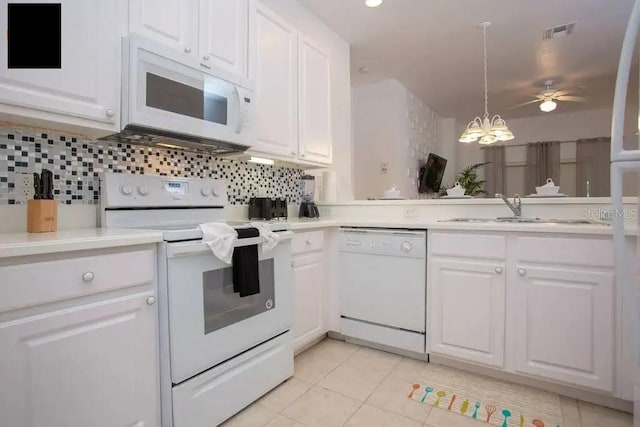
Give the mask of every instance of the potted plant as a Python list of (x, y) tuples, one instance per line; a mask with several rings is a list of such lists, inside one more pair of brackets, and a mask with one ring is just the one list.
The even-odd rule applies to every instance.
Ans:
[[(465, 189), (465, 195), (476, 196), (488, 194), (484, 189), (485, 180), (479, 180), (477, 174), (477, 169), (489, 163), (488, 161), (483, 163), (478, 163), (464, 168), (456, 175), (455, 180), (457, 182)], [(446, 195), (447, 188), (451, 188), (453, 186), (442, 186), (440, 192), (440, 196)]]

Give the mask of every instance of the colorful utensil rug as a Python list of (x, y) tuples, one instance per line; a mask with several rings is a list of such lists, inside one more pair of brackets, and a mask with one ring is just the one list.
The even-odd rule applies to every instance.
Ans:
[[(552, 394), (541, 391), (529, 399), (521, 394), (499, 394), (492, 390), (478, 395), (458, 387), (444, 386), (435, 382), (414, 383), (412, 388), (407, 391), (407, 396), (416, 401), (437, 408), (450, 411), (493, 425), (503, 427), (560, 427), (562, 423), (562, 416), (559, 401), (555, 402)], [(511, 384), (505, 383), (505, 388), (509, 388)], [(514, 389), (519, 387), (513, 384)], [(488, 398), (479, 395), (490, 396)]]

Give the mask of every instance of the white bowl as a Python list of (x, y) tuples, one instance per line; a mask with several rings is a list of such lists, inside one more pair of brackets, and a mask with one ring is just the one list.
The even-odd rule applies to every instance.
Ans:
[(383, 192), (383, 197), (386, 198), (400, 198), (401, 196), (401, 192), (398, 190), (387, 190)]
[(451, 189), (447, 189), (447, 195), (450, 196), (458, 197), (466, 195), (465, 194), (465, 189), (463, 188), (449, 188)]
[(537, 194), (542, 195), (551, 195), (558, 194), (559, 192), (560, 187), (558, 186), (537, 186), (536, 189)]

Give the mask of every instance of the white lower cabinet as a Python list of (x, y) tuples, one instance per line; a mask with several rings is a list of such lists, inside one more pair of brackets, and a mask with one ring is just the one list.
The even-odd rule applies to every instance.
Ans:
[[(158, 322), (155, 282), (155, 251), (148, 250), (147, 265), (136, 266), (144, 275), (110, 262), (108, 255), (105, 260), (114, 275), (125, 280), (130, 276), (135, 277), (130, 289), (106, 291), (98, 289), (92, 294), (92, 286), (109, 282), (105, 270), (89, 271), (91, 259), (82, 266), (69, 259), (56, 261), (56, 267), (48, 271), (33, 269), (35, 274), (23, 276), (22, 285), (28, 287), (36, 281), (49, 284), (52, 289), (61, 288), (61, 299), (55, 300), (50, 293), (43, 300), (43, 305), (34, 305), (14, 311), (0, 312), (0, 375), (4, 392), (0, 404), (3, 425), (27, 427), (62, 427), (77, 426), (116, 427), (143, 426), (154, 427), (159, 425)], [(87, 289), (82, 297), (66, 300), (68, 287), (77, 285), (69, 278), (78, 276), (77, 286)], [(11, 279), (11, 266), (0, 267), (0, 283), (16, 286), (22, 284), (15, 281), (8, 282), (2, 279)], [(26, 264), (37, 266), (41, 263)]]
[(499, 262), (463, 260), (449, 261), (433, 257), (431, 261), (429, 282), (432, 301), (430, 308), (431, 322), (430, 335), (431, 351), (497, 367), (502, 367), (504, 362), (505, 306), (505, 285), (504, 264)]
[(294, 343), (296, 348), (302, 346), (316, 338), (323, 333), (323, 278), (324, 274), (323, 263), (323, 258), (321, 254), (312, 254), (310, 255), (303, 255), (295, 257), (293, 261), (293, 275), (295, 290), (294, 305), (295, 303), (294, 316)]
[[(461, 232), (430, 232), (428, 326), (429, 352), (487, 366), (509, 372), (586, 388), (610, 394), (615, 392), (616, 352), (616, 296), (613, 251), (610, 237), (563, 236), (535, 234), (498, 233), (479, 235)], [(482, 246), (483, 241), (490, 242), (491, 237), (501, 237), (506, 244)], [(453, 248), (449, 242), (462, 242), (461, 238), (467, 243)], [(486, 257), (497, 257), (494, 262)]]
[(563, 267), (535, 267), (518, 265), (514, 274), (512, 291), (515, 319), (515, 370), (521, 372), (605, 391), (613, 391), (614, 331), (614, 274), (610, 272), (593, 272)]
[(295, 350), (300, 350), (327, 332), (325, 318), (326, 287), (325, 282), (325, 259), (322, 251), (324, 231), (296, 233), (292, 242), (293, 254), (292, 262), (294, 291), (294, 316), (293, 329)]

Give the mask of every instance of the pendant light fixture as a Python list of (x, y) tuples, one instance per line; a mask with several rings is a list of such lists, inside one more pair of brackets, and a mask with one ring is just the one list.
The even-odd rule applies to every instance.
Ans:
[(487, 45), (486, 36), (487, 28), (491, 26), (491, 22), (484, 22), (479, 25), (483, 31), (484, 65), (484, 118), (477, 117), (467, 125), (466, 129), (460, 137), (459, 142), (469, 143), (477, 141), (479, 144), (486, 145), (492, 144), (501, 141), (506, 141), (514, 139), (514, 135), (508, 128), (505, 121), (499, 115), (495, 115), (490, 120), (488, 110), (488, 89), (487, 66)]

